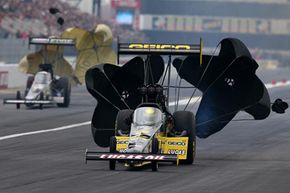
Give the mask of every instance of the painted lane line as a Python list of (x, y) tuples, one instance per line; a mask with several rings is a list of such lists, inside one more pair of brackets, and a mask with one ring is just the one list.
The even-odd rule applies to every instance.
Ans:
[(0, 141), (3, 140), (14, 138), (30, 135), (33, 135), (38, 134), (51, 132), (65, 130), (73, 128), (87, 125), (91, 124), (91, 121), (87, 121), (85, 122), (74, 124), (68, 125), (55, 128), (50, 129), (40, 130), (29, 132), (14, 134), (0, 137)]
[[(85, 122), (74, 124), (64, 126), (50, 129), (34, 131), (30, 132), (14, 134), (9, 135), (0, 137), (0, 141), (3, 140), (20, 137), (22, 136), (33, 135), (38, 134), (51, 132), (64, 130), (71, 129), (77, 127), (83, 126), (91, 124), (91, 121), (87, 121)], [(279, 82), (275, 84), (273, 84), (269, 83), (265, 84), (266, 88), (270, 89), (272, 88), (289, 86), (290, 85), (290, 81), (285, 81), (287, 82)], [(202, 97), (198, 96), (195, 97), (194, 96), (190, 102), (190, 104), (192, 104), (196, 102), (198, 103), (200, 102)], [(186, 105), (189, 99), (190, 98), (185, 98), (187, 99), (183, 99), (179, 100), (179, 105)], [(173, 101), (169, 103), (169, 106), (173, 106), (175, 105), (175, 101)]]
[[(29, 132), (13, 134), (5, 136), (0, 137), (0, 141), (3, 140), (20, 137), (25, 136), (38, 134), (51, 132), (64, 130), (71, 129), (77, 127), (83, 126), (91, 124), (91, 121), (87, 121), (85, 122), (69, 125), (63, 126), (55, 128), (50, 129), (40, 130)], [(179, 100), (179, 105), (185, 105), (187, 103), (188, 99), (181, 99), (183, 100)], [(191, 101), (190, 103), (192, 103), (197, 100), (200, 100), (200, 97), (194, 97)], [(175, 102), (171, 102), (170, 101), (169, 106), (174, 106), (175, 104)]]

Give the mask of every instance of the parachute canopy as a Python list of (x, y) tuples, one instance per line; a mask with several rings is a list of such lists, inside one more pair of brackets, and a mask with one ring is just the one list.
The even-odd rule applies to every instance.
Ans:
[(261, 80), (255, 75), (258, 65), (251, 55), (248, 49), (239, 39), (228, 38), (221, 41), (221, 48), (218, 56), (203, 55), (203, 65), (201, 66), (197, 61), (196, 56), (189, 56), (183, 59), (177, 59), (173, 64), (177, 71), (179, 76), (196, 87), (204, 93), (196, 115), (196, 133), (198, 137), (205, 138), (219, 131), (229, 123), (238, 112), (243, 110), (251, 115), (256, 119), (264, 119), (270, 114), (270, 100), (268, 92)]
[[(198, 137), (205, 138), (219, 131), (227, 125), (239, 111), (244, 111), (248, 113), (258, 120), (266, 118), (270, 112), (270, 100), (268, 92), (264, 85), (255, 73), (258, 67), (258, 65), (251, 55), (248, 49), (240, 40), (228, 38), (221, 41), (221, 48), (218, 56), (202, 55), (203, 64), (200, 66), (200, 57), (199, 53), (190, 53), (184, 58), (175, 58), (173, 64), (180, 77), (193, 85), (203, 93), (203, 96), (196, 115), (196, 133)], [(145, 70), (144, 65), (148, 64), (153, 78), (147, 84), (157, 83), (160, 79), (164, 71), (164, 61), (160, 55), (153, 55), (150, 52), (147, 56), (149, 61), (145, 61), (140, 57), (136, 57), (131, 60), (121, 67), (110, 64), (100, 64), (93, 67), (88, 70), (85, 78), (88, 91), (98, 100), (98, 104), (95, 110), (92, 121), (92, 131), (95, 142), (99, 145), (105, 147), (109, 145), (110, 136), (114, 135), (114, 126), (118, 110), (123, 109), (135, 109), (141, 102), (141, 97), (137, 89), (144, 84), (145, 75), (144, 77)]]
[(81, 28), (75, 27), (66, 29), (61, 36), (63, 38), (70, 38), (75, 39), (76, 43), (76, 48), (78, 51), (78, 55), (74, 74), (78, 79), (79, 83), (84, 83), (84, 77), (87, 70), (91, 67), (96, 64), (106, 63), (115, 64), (116, 62), (116, 55), (112, 48), (113, 38), (112, 31), (107, 25), (103, 24), (99, 24), (91, 31), (87, 31)]
[(63, 46), (49, 45), (43, 45), (40, 50), (34, 53), (31, 53), (27, 55), (22, 58), (19, 64), (19, 70), (24, 73), (29, 74), (36, 74), (39, 70), (39, 64), (47, 63), (52, 64), (53, 68), (54, 74), (61, 76), (71, 76), (73, 72), (73, 69), (71, 65), (68, 61), (64, 59), (63, 54)]
[(63, 52), (64, 49), (62, 45), (42, 45), (41, 49), (34, 53), (29, 54), (21, 59), (19, 66), (20, 71), (24, 73), (30, 74), (34, 74), (39, 71), (39, 65), (45, 62), (52, 64), (53, 68), (54, 74), (61, 76), (66, 76), (76, 78), (78, 83), (84, 83), (84, 77), (87, 70), (92, 66), (96, 64), (105, 63), (110, 63), (115, 64), (116, 60), (116, 55), (112, 48), (113, 38), (112, 32), (108, 26), (104, 24), (99, 24), (91, 31), (87, 31), (83, 29), (76, 27), (66, 29), (61, 35), (59, 39), (73, 39), (78, 53), (75, 69), (73, 69), (71, 64), (63, 58)]
[[(141, 96), (138, 88), (144, 84), (145, 74), (144, 66), (146, 62), (140, 57), (135, 57), (122, 66), (122, 67), (110, 64), (99, 64), (94, 66), (87, 71), (85, 79), (88, 91), (98, 100), (98, 104), (95, 109), (92, 121), (92, 132), (96, 143), (104, 148), (109, 145), (110, 136), (114, 135), (114, 126), (117, 113), (119, 109), (135, 109), (141, 102)], [(152, 71), (152, 78), (148, 79), (148, 84), (153, 84), (159, 82), (164, 70), (164, 62), (160, 55), (153, 55), (148, 58), (150, 67)]]

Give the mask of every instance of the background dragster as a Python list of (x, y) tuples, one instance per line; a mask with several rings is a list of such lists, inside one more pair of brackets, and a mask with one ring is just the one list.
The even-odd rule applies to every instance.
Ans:
[[(60, 71), (69, 71), (67, 66), (70, 65), (59, 60), (63, 57), (63, 51), (61, 51), (63, 46), (74, 46), (75, 43), (73, 39), (53, 38), (29, 38), (29, 44), (34, 44), (43, 46), (41, 50), (41, 54), (43, 57), (43, 61), (40, 63), (33, 64), (36, 57), (28, 56), (27, 63), (28, 72), (36, 71), (33, 75), (29, 75), (27, 80), (26, 87), (23, 98), (18, 90), (16, 94), (16, 99), (4, 99), (3, 102), (5, 104), (16, 104), (17, 109), (20, 109), (20, 104), (24, 104), (28, 107), (32, 107), (37, 104), (41, 110), (44, 104), (57, 104), (58, 107), (68, 107), (70, 103), (71, 84), (68, 76), (62, 76), (62, 77), (55, 73), (56, 68)], [(48, 59), (52, 57), (57, 62), (55, 64), (50, 63)]]
[[(124, 161), (126, 165), (134, 167), (150, 163), (153, 171), (157, 170), (159, 161), (165, 161), (189, 164), (193, 163), (195, 155), (196, 141), (195, 136), (205, 138), (219, 131), (229, 123), (239, 111), (244, 111), (252, 115), (255, 120), (265, 119), (271, 113), (271, 105), (268, 92), (261, 80), (254, 74), (258, 65), (251, 55), (246, 46), (238, 39), (228, 38), (220, 41), (220, 51), (218, 55), (202, 55), (202, 41), (197, 45), (139, 44), (118, 44), (118, 55), (146, 55), (145, 59), (138, 56), (129, 61), (121, 67), (110, 64), (99, 64), (86, 71), (86, 85), (88, 90), (98, 101), (92, 120), (92, 133), (96, 144), (102, 147), (110, 147), (110, 153), (86, 151), (86, 160), (109, 160), (111, 170), (115, 170), (116, 160)], [(181, 88), (181, 78), (192, 84), (192, 95), (184, 109), (178, 110), (179, 93)], [(196, 115), (186, 109), (197, 89), (203, 92), (203, 96)], [(272, 105), (272, 110), (282, 114), (288, 106), (285, 102), (279, 99)], [(173, 114), (169, 109), (170, 88), (175, 89), (175, 106)], [(172, 64), (177, 70), (180, 80), (176, 80), (176, 85), (172, 85), (170, 81)], [(161, 55), (168, 55), (168, 61), (166, 66)], [(180, 58), (175, 56), (184, 55)], [(175, 57), (172, 63), (172, 56)]]

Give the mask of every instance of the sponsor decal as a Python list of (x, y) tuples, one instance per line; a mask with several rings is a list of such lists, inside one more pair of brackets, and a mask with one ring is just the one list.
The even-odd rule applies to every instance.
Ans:
[(38, 43), (42, 44), (40, 43), (47, 44), (73, 44), (74, 42), (74, 40), (70, 39), (66, 39), (50, 38), (33, 38), (31, 41), (31, 43)]
[(166, 49), (183, 50), (190, 50), (191, 48), (191, 46), (190, 45), (180, 44), (175, 45), (169, 44), (130, 44), (129, 47), (131, 49)]
[(164, 160), (164, 156), (160, 155), (148, 155), (132, 154), (101, 154), (100, 157), (100, 159), (125, 159), (132, 160), (130, 159), (139, 160)]
[(185, 146), (187, 144), (184, 142), (178, 142), (172, 141), (168, 141), (168, 145), (182, 146)]
[(128, 144), (130, 142), (128, 141), (119, 141), (118, 139), (117, 144)]
[(118, 149), (117, 151), (121, 153), (126, 153), (126, 148), (122, 149)]
[(168, 154), (180, 155), (184, 155), (185, 153), (185, 151), (183, 150), (169, 149), (168, 152)]

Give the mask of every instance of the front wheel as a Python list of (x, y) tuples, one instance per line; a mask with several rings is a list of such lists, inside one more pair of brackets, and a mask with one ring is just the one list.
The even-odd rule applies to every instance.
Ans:
[[(40, 92), (39, 99), (41, 101), (45, 100), (44, 99), (44, 93), (42, 92)], [(39, 109), (43, 110), (41, 109), (43, 109), (43, 105), (41, 102), (39, 105)]]
[(188, 137), (187, 152), (187, 159), (185, 160), (180, 160), (180, 163), (183, 164), (192, 164), (194, 160), (196, 152), (196, 144), (195, 125), (195, 117), (193, 113), (188, 111), (178, 111), (173, 114), (174, 122), (174, 130), (179, 132), (186, 131), (186, 136)]
[(130, 129), (132, 121), (132, 116), (134, 111), (130, 109), (124, 109), (119, 111), (116, 118), (115, 131), (117, 136), (129, 136), (130, 133)]
[[(27, 105), (25, 106), (29, 108), (33, 107), (33, 104), (28, 103), (24, 104)], [(26, 98), (27, 94), (28, 96), (29, 91), (30, 90), (26, 89), (24, 94)]]
[(65, 98), (64, 99), (63, 103), (57, 103), (58, 107), (68, 107), (70, 103), (71, 86), (68, 78), (67, 77), (63, 77), (58, 80), (59, 86), (60, 91), (61, 89), (61, 96)]
[[(21, 100), (21, 95), (20, 91), (17, 91), (16, 95), (16, 99), (19, 100)], [(20, 103), (17, 103), (16, 105), (16, 109), (20, 109)]]
[[(158, 139), (154, 137), (152, 141), (152, 145), (151, 150), (153, 154), (157, 154), (159, 151), (159, 144)], [(158, 162), (156, 161), (152, 161), (151, 163), (151, 167), (152, 171), (157, 171), (158, 169)]]
[[(30, 90), (34, 80), (34, 76), (29, 76), (26, 83), (25, 95), (24, 93), (25, 97), (28, 95), (29, 91)], [(30, 103), (26, 104), (25, 103), (26, 107), (30, 108), (33, 107), (33, 104), (28, 104)]]
[[(116, 141), (116, 137), (114, 136), (113, 135), (110, 139), (110, 153), (116, 153), (116, 143), (117, 145)], [(116, 160), (109, 160), (109, 169), (111, 170), (115, 170), (116, 166)]]

